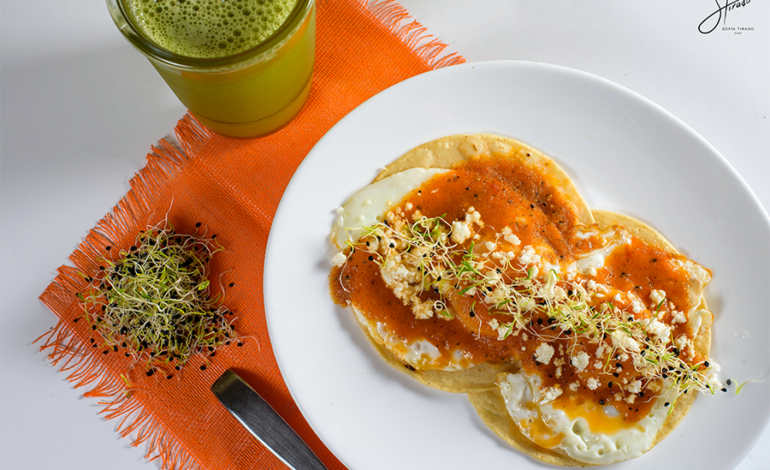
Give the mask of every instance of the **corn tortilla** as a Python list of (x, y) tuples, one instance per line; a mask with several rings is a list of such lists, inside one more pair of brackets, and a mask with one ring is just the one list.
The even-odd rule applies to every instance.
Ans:
[[(539, 151), (523, 143), (513, 139), (489, 134), (477, 134), (473, 135), (457, 135), (441, 138), (421, 145), (409, 151), (389, 165), (375, 178), (375, 182), (397, 173), (413, 168), (434, 168), (451, 169), (456, 165), (474, 158), (491, 158), (512, 159), (555, 180), (554, 188), (564, 195), (574, 206), (578, 225), (591, 226), (594, 221), (591, 211), (565, 172), (551, 159)], [(466, 369), (454, 371), (432, 370), (410, 370), (407, 365), (384, 347), (381, 342), (374, 338), (365, 326), (361, 325), (363, 331), (386, 362), (398, 370), (407, 374), (416, 380), (428, 386), (445, 391), (458, 393), (477, 392), (496, 388), (495, 379), (498, 373), (509, 371), (513, 372), (519, 369), (519, 363), (482, 364)]]
[[(540, 447), (522, 434), (507, 412), (504, 400), (498, 388), (468, 393), (469, 400), (487, 426), (516, 449), (529, 456), (546, 463), (563, 466), (583, 467), (592, 465), (573, 459), (562, 453)], [(615, 225), (620, 225), (634, 235), (651, 245), (676, 253), (674, 246), (658, 232), (644, 223), (630, 217), (609, 211), (593, 210), (593, 217), (600, 229), (605, 229)], [(675, 429), (681, 422), (691, 407), (698, 393), (690, 393), (679, 396), (670, 415), (655, 439), (653, 447)], [(711, 329), (707, 328), (693, 340), (694, 350), (707, 357), (711, 340)], [(698, 308), (707, 308), (704, 297), (702, 297)]]

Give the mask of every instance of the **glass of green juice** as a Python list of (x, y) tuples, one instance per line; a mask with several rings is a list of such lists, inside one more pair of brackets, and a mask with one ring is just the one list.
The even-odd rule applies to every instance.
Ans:
[(300, 111), (310, 91), (315, 52), (315, 0), (107, 0), (108, 8), (117, 26), (132, 45), (145, 55), (180, 100), (201, 123), (215, 132), (234, 137), (252, 137), (270, 133), (284, 126)]

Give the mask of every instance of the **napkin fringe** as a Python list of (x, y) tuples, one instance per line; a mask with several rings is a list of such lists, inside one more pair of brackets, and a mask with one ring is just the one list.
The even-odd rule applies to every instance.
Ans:
[(61, 318), (56, 325), (32, 343), (42, 342), (38, 349), (47, 352), (47, 360), (61, 372), (69, 373), (66, 378), (76, 388), (94, 385), (82, 395), (89, 398), (106, 398), (97, 403), (102, 407), (99, 413), (109, 420), (121, 418), (116, 430), (122, 437), (135, 436), (131, 445), (135, 447), (144, 444), (148, 447), (145, 456), (149, 461), (160, 459), (161, 469), (196, 470), (203, 468), (164, 425), (154, 417), (143, 404), (143, 390), (134, 386), (121, 372), (132, 368), (129, 357), (117, 367), (109, 349), (106, 356), (89, 352), (98, 341), (91, 343), (84, 307), (73, 293), (80, 292), (87, 287), (86, 276), (94, 277), (106, 259), (114, 259), (120, 246), (127, 246), (132, 243), (136, 233), (151, 224), (159, 216), (149, 202), (155, 200), (162, 200), (174, 180), (180, 173), (185, 162), (210, 138), (212, 134), (187, 114), (177, 125), (176, 136), (182, 152), (164, 138), (147, 154), (147, 164), (130, 181), (130, 191), (87, 235), (85, 239), (70, 257), (73, 266), (60, 266), (56, 278), (40, 296), (41, 301), (53, 311), (60, 312)]
[(390, 32), (407, 45), (421, 60), (425, 61), (432, 70), (465, 62), (465, 59), (456, 52), (443, 55), (448, 45), (427, 32), (427, 28), (415, 20), (409, 21), (411, 17), (406, 9), (393, 0), (358, 0), (360, 4), (367, 11)]

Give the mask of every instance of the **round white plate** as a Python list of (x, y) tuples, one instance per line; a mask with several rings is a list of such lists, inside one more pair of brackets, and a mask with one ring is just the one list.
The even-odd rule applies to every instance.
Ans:
[(712, 356), (723, 368), (722, 378), (734, 381), (728, 393), (699, 397), (685, 421), (649, 454), (619, 465), (625, 468), (733, 468), (749, 452), (769, 418), (769, 381), (749, 384), (736, 396), (736, 383), (766, 376), (770, 368), (770, 219), (741, 178), (717, 151), (685, 124), (645, 98), (606, 80), (582, 72), (549, 65), (508, 61), (466, 64), (426, 73), (389, 88), (361, 105), (330, 130), (306, 157), (288, 186), (274, 220), (266, 253), (264, 292), (269, 331), (280, 369), (298, 406), (324, 443), (351, 469), (396, 469), (539, 468), (541, 464), (515, 451), (485, 427), (463, 394), (449, 394), (428, 388), (387, 366), (374, 352), (349, 311), (334, 305), (329, 296), (328, 273), (333, 252), (327, 239), (336, 208), (375, 177), (380, 168), (417, 145), (444, 136), (461, 133), (492, 133), (515, 138), (546, 152), (567, 171), (590, 206), (629, 214), (659, 229), (681, 252), (715, 272), (706, 297), (715, 315)]

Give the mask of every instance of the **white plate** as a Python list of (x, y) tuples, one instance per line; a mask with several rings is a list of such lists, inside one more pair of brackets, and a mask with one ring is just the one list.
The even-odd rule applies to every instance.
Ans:
[(542, 465), (516, 452), (486, 428), (462, 394), (443, 393), (421, 385), (383, 363), (363, 335), (350, 312), (335, 306), (329, 298), (328, 275), (332, 253), (327, 238), (336, 208), (375, 177), (381, 167), (417, 145), (450, 134), (487, 132), (516, 138), (549, 154), (568, 172), (591, 207), (624, 212), (656, 227), (687, 255), (715, 272), (706, 297), (715, 315), (712, 356), (723, 368), (722, 378), (734, 380), (729, 393), (699, 397), (683, 424), (646, 456), (618, 465), (624, 468), (733, 468), (749, 452), (769, 418), (769, 381), (748, 385), (736, 397), (735, 382), (758, 378), (770, 371), (770, 220), (749, 188), (720, 154), (690, 128), (657, 105), (613, 83), (585, 73), (549, 65), (508, 61), (460, 65), (420, 75), (390, 88), (362, 104), (328, 132), (307, 156), (288, 186), (274, 220), (267, 248), (264, 289), (268, 325), (275, 354), (289, 389), (308, 422), (337, 457), (351, 469), (436, 468), (536, 468)]

